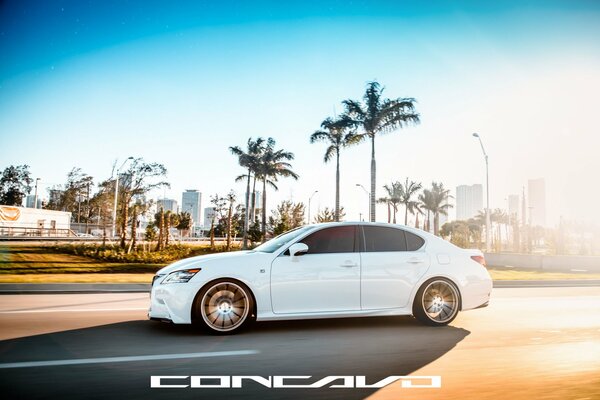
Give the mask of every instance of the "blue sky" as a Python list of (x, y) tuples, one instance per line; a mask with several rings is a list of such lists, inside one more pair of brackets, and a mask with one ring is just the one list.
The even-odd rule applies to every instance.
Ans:
[[(109, 177), (113, 161), (132, 155), (166, 164), (173, 189), (165, 194), (179, 200), (182, 189), (196, 188), (207, 194), (235, 189), (241, 196), (244, 188), (232, 181), (241, 171), (227, 149), (231, 145), (243, 145), (249, 136), (271, 136), (296, 155), (295, 170), (302, 176), (298, 184), (282, 182), (280, 192), (270, 195), (270, 204), (289, 197), (302, 202), (316, 189), (315, 207), (333, 206), (334, 166), (321, 163), (324, 146), (308, 144), (308, 137), (324, 118), (341, 111), (340, 100), (361, 97), (366, 81), (379, 79), (389, 97), (416, 97), (423, 123), (378, 139), (378, 186), (407, 177), (425, 182), (442, 181), (453, 190), (457, 184), (483, 182), (481, 151), (470, 133), (480, 131), (491, 157), (492, 207), (506, 207), (506, 195), (519, 192), (529, 178), (547, 178), (549, 220), (556, 221), (559, 215), (581, 219), (589, 213), (569, 195), (573, 183), (585, 187), (589, 198), (596, 194), (589, 183), (600, 168), (594, 149), (599, 123), (594, 119), (596, 94), (600, 88), (600, 7), (597, 2), (427, 2), (379, 1), (347, 2), (237, 2), (87, 1), (5, 1), (0, 6), (0, 139), (12, 145), (0, 147), (0, 166), (26, 162), (47, 187), (61, 182), (74, 165), (101, 180)], [(366, 197), (354, 183), (368, 184), (369, 146), (361, 145), (342, 154), (342, 201), (351, 220), (366, 212)], [(378, 211), (378, 219), (385, 219), (384, 208)]]

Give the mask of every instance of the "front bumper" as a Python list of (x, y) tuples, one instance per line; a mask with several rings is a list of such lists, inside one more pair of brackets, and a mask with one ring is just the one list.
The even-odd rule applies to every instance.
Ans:
[(152, 320), (168, 321), (178, 324), (191, 324), (191, 308), (193, 300), (197, 291), (196, 286), (190, 283), (160, 284), (164, 276), (159, 276), (154, 279), (150, 295), (151, 299), (150, 306), (148, 313), (148, 318)]

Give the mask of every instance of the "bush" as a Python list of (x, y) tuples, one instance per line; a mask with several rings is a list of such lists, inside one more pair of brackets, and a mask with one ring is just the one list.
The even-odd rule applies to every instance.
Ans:
[(80, 244), (72, 244), (68, 245), (59, 245), (51, 247), (54, 252), (72, 254), (92, 258), (109, 262), (130, 263), (162, 264), (193, 256), (225, 251), (225, 247), (220, 247), (216, 249), (212, 250), (207, 246), (189, 246), (177, 244), (171, 245), (160, 251), (145, 251), (143, 246), (139, 246), (132, 252), (128, 253), (116, 245)]

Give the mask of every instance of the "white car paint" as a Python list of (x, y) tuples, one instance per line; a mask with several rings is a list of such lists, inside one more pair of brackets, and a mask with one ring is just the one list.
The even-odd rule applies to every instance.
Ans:
[[(454, 282), (460, 293), (463, 311), (479, 307), (489, 302), (492, 286), (491, 277), (483, 266), (471, 259), (471, 255), (483, 255), (479, 250), (465, 250), (424, 231), (402, 225), (356, 222), (313, 224), (303, 234), (274, 252), (240, 251), (194, 257), (178, 261), (158, 271), (151, 292), (150, 318), (169, 320), (175, 323), (186, 324), (191, 323), (192, 306), (196, 295), (209, 282), (222, 278), (234, 279), (246, 284), (255, 298), (257, 320), (275, 320), (361, 316), (411, 315), (414, 298), (420, 286), (430, 278), (443, 277)], [(283, 254), (290, 245), (319, 230), (340, 225), (372, 225), (399, 228), (417, 235), (425, 240), (425, 245), (417, 251), (374, 253), (357, 252), (351, 253), (308, 254), (292, 257)], [(202, 268), (188, 283), (161, 283), (170, 272), (192, 268)]]

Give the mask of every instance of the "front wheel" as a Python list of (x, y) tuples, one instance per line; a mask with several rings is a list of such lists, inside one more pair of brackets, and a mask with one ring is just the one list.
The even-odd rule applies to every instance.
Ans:
[(433, 326), (441, 326), (449, 324), (457, 316), (460, 306), (460, 297), (457, 287), (451, 282), (442, 278), (435, 278), (424, 283), (418, 291), (413, 303), (413, 314), (420, 322)]
[(254, 302), (249, 290), (245, 285), (231, 280), (220, 280), (206, 285), (200, 292), (196, 299), (195, 314), (195, 320), (203, 325), (210, 333), (227, 334), (239, 331), (245, 325), (252, 320), (254, 311)]

